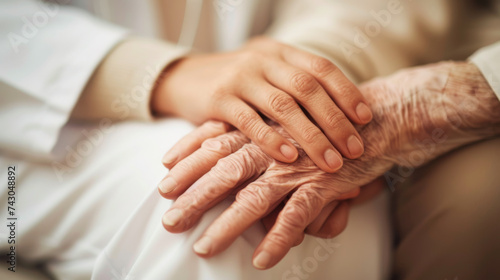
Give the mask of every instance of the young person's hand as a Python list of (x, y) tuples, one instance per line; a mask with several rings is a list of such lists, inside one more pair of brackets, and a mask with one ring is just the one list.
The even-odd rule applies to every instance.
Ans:
[[(251, 41), (241, 49), (235, 52), (225, 53), (192, 55), (181, 59), (166, 69), (152, 97), (152, 108), (156, 114), (179, 116), (196, 123), (201, 123), (210, 119), (214, 119), (230, 123), (246, 135), (267, 154), (277, 160), (284, 162), (292, 162), (298, 158), (297, 149), (286, 139), (265, 123), (261, 114), (280, 124), (301, 146), (318, 167), (327, 172), (334, 172), (342, 166), (343, 161), (342, 156), (352, 159), (361, 156), (364, 150), (363, 143), (352, 123), (365, 124), (371, 120), (372, 114), (367, 103), (355, 85), (349, 81), (337, 67), (326, 59), (265, 38), (259, 38)], [(175, 153), (171, 153), (172, 157), (166, 159), (168, 163), (176, 159)]]

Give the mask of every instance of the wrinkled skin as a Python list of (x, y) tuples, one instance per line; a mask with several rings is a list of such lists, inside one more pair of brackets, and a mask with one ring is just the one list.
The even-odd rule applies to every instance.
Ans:
[[(210, 257), (224, 250), (250, 225), (265, 217), (271, 217), (272, 227), (254, 253), (254, 267), (261, 269), (271, 268), (295, 245), (301, 242), (304, 231), (323, 237), (333, 237), (342, 231), (347, 219), (347, 210), (339, 200), (357, 195), (358, 187), (369, 183), (389, 170), (396, 164), (409, 167), (417, 167), (457, 147), (500, 134), (500, 103), (476, 67), (467, 63), (449, 62), (405, 70), (388, 77), (374, 80), (364, 84), (359, 88), (372, 107), (373, 119), (371, 123), (358, 129), (365, 142), (365, 153), (357, 160), (345, 159), (343, 167), (337, 173), (329, 174), (319, 169), (296, 143), (277, 124), (272, 126), (297, 146), (299, 153), (298, 160), (291, 164), (283, 163), (272, 159), (239, 132), (235, 131), (224, 134), (228, 127), (211, 124), (199, 129), (205, 133), (195, 133), (173, 149), (180, 149), (181, 158), (185, 159), (166, 166), (173, 169), (165, 179), (175, 182), (176, 190), (162, 196), (169, 198), (180, 196), (164, 217), (163, 222), (166, 229), (172, 232), (182, 232), (192, 227), (204, 212), (230, 194), (238, 190), (235, 202), (208, 228), (195, 246), (195, 251), (201, 256)], [(402, 174), (395, 174), (392, 179), (397, 180)], [(205, 139), (200, 149), (196, 150)]]

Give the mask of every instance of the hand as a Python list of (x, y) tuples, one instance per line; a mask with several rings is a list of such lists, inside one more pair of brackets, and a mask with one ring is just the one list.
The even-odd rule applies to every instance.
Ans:
[[(164, 76), (160, 81), (152, 98), (152, 107), (154, 112), (179, 116), (196, 123), (201, 123), (210, 119), (216, 119), (232, 124), (246, 135), (266, 153), (275, 159), (285, 162), (293, 162), (297, 156), (297, 150), (290, 142), (266, 124), (259, 114), (260, 113), (277, 122), (297, 141), (316, 164), (325, 171), (334, 172), (342, 166), (343, 160), (341, 154), (348, 158), (358, 158), (363, 152), (363, 143), (358, 133), (349, 120), (359, 124), (365, 124), (371, 120), (372, 114), (359, 90), (351, 83), (335, 65), (323, 58), (265, 38), (259, 38), (252, 41), (237, 52), (202, 55), (193, 55), (182, 59), (167, 69)], [(171, 163), (178, 156), (173, 153), (166, 160)], [(301, 107), (305, 109), (312, 119), (311, 121)]]
[[(189, 229), (197, 222), (203, 213), (229, 195), (238, 191), (235, 202), (205, 231), (204, 236), (194, 248), (199, 255), (210, 257), (224, 250), (245, 230), (251, 225), (262, 218), (272, 216), (276, 218), (276, 222), (257, 251), (267, 248), (272, 259), (268, 264), (259, 264), (258, 257), (254, 263), (257, 268), (266, 268), (272, 266), (284, 256), (289, 248), (297, 244), (302, 240), (304, 232), (327, 238), (335, 236), (343, 230), (347, 222), (348, 204), (337, 205), (339, 199), (345, 199), (348, 194), (356, 195), (362, 182), (347, 182), (345, 178), (356, 178), (356, 170), (352, 170), (348, 163), (338, 172), (334, 174), (324, 173), (299, 149), (299, 159), (291, 165), (275, 161), (264, 153), (256, 145), (247, 143), (247, 139), (237, 130), (203, 142), (201, 148), (174, 166), (169, 176), (171, 180), (180, 179), (177, 184), (181, 189), (192, 184), (191, 180), (196, 181), (185, 193), (178, 198), (163, 220), (165, 228), (172, 232), (181, 232)], [(289, 198), (279, 216), (275, 208), (285, 201)], [(197, 180), (197, 175), (209, 172)], [(276, 126), (277, 130), (286, 135), (280, 128)], [(201, 163), (193, 167), (196, 162)], [(293, 218), (286, 217), (293, 214)], [(196, 175), (192, 176), (195, 169)]]
[[(181, 195), (164, 217), (164, 227), (171, 232), (181, 232), (191, 227), (205, 211), (232, 192), (239, 189), (236, 200), (205, 232), (195, 247), (198, 254), (209, 257), (221, 252), (240, 234), (254, 222), (267, 215), (288, 196), (289, 198), (268, 234), (255, 251), (254, 265), (259, 268), (269, 268), (278, 262), (318, 217), (323, 209), (349, 192), (381, 175), (396, 163), (412, 167), (416, 167), (454, 148), (500, 133), (500, 103), (475, 66), (465, 63), (442, 63), (434, 65), (405, 70), (387, 78), (374, 80), (364, 85), (360, 88), (374, 108), (374, 121), (359, 131), (366, 141), (366, 153), (357, 160), (346, 160), (345, 167), (335, 174), (327, 174), (318, 169), (302, 151), (297, 161), (290, 165), (275, 161), (266, 155), (256, 146), (246, 140), (239, 144), (235, 137), (245, 138), (236, 132), (230, 132), (204, 142), (201, 148), (175, 165), (166, 179), (177, 181), (177, 194), (181, 193), (195, 181), (188, 191)], [(206, 163), (215, 167), (203, 170), (200, 174), (208, 172), (199, 179), (199, 174), (190, 173), (189, 163), (201, 159), (209, 159)], [(192, 151), (197, 144), (185, 148)]]

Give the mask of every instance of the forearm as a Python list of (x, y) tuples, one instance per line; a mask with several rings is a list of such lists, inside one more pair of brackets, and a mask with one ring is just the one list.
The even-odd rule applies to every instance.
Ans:
[[(446, 96), (452, 101), (447, 108), (447, 112), (451, 127), (461, 132), (462, 136), (468, 135), (479, 140), (491, 137), (500, 134), (500, 101), (484, 77), (475, 65), (470, 63), (462, 63), (459, 68), (453, 68), (450, 73), (449, 81), (445, 90)], [(462, 141), (471, 141), (466, 137), (461, 137), (457, 134), (457, 138)]]
[[(476, 66), (465, 62), (445, 62), (437, 64), (410, 69), (399, 72), (390, 77), (369, 82), (361, 87), (362, 91), (367, 97), (371, 103), (374, 117), (372, 122), (360, 130), (360, 134), (363, 138), (365, 143), (365, 154), (357, 161), (346, 161), (344, 168), (352, 164), (354, 170), (371, 170), (375, 167), (387, 170), (394, 164), (405, 166), (418, 167), (443, 154), (459, 147), (500, 134), (500, 102)], [(374, 160), (385, 164), (373, 165)], [(379, 173), (381, 170), (372, 170)]]

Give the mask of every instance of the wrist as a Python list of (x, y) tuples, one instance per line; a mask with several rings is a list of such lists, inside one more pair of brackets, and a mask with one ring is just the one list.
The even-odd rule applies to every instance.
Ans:
[(463, 62), (444, 62), (436, 64), (423, 66), (404, 70), (386, 78), (376, 79), (362, 86), (362, 90), (371, 104), (374, 117), (371, 123), (364, 127), (360, 133), (365, 143), (365, 155), (384, 158), (399, 165), (417, 167), (449, 151), (464, 145), (500, 134), (500, 103), (484, 78), (475, 65)]
[(500, 102), (499, 100), (480, 71), (474, 64), (465, 62), (456, 62), (450, 72), (448, 81), (444, 90), (444, 97), (450, 101), (446, 103), (446, 114), (448, 118), (450, 128), (470, 136), (467, 138), (476, 138), (480, 140), (500, 134)]
[(164, 68), (162, 72), (158, 77), (155, 87), (152, 92), (150, 107), (153, 115), (160, 116), (165, 116), (169, 115), (173, 116), (177, 116), (178, 114), (175, 109), (176, 108), (175, 104), (177, 102), (174, 97), (175, 90), (174, 86), (169, 82), (174, 73), (178, 69), (181, 62), (185, 60), (185, 57), (177, 59)]

